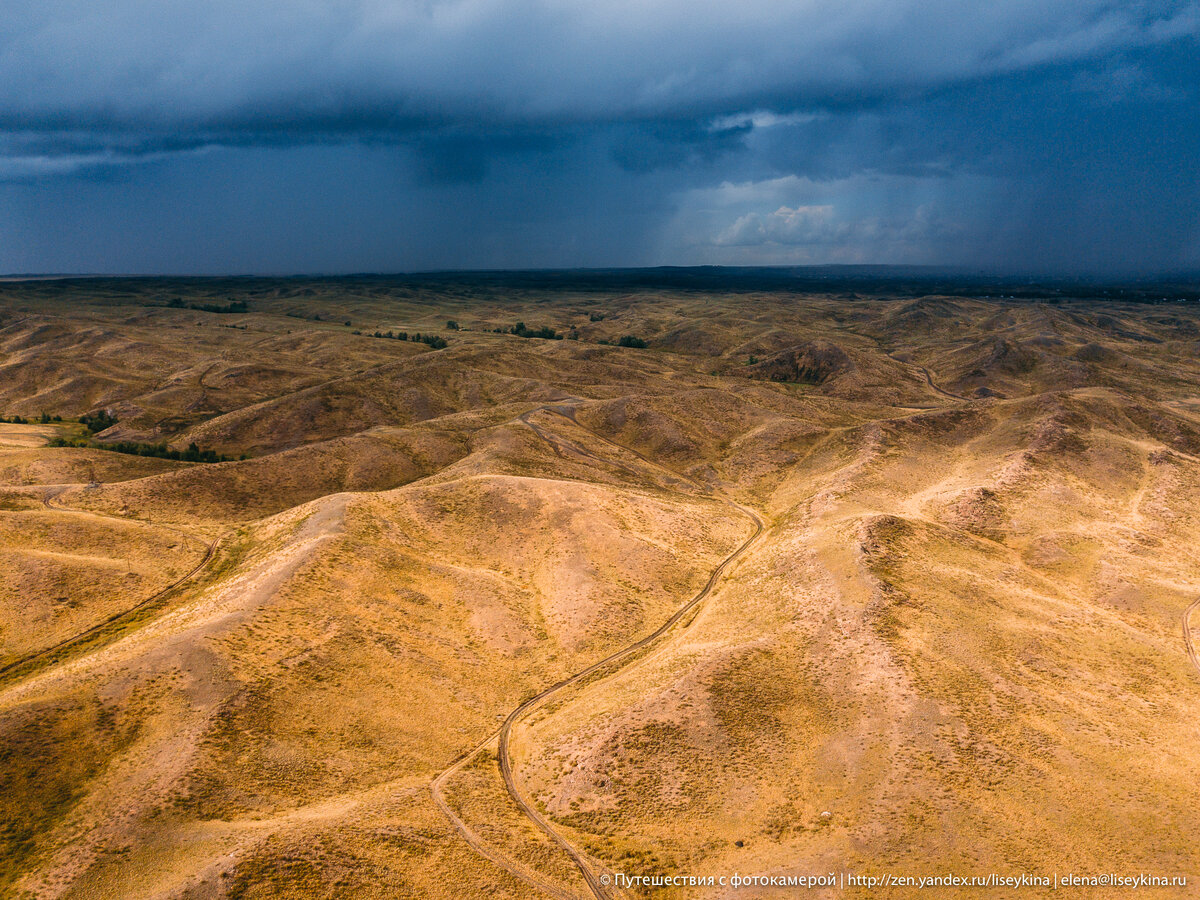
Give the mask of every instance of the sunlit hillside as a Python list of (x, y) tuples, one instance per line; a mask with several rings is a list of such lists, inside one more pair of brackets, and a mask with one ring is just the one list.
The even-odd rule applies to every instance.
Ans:
[[(779, 896), (767, 887), (632, 887), (614, 876), (1135, 872), (1200, 876), (1200, 668), (1190, 635), (1200, 616), (1200, 307), (1182, 287), (1101, 297), (1049, 287), (1002, 299), (986, 284), (720, 284), (459, 276), (422, 279), (81, 280), (0, 283), (0, 682), (0, 896), (19, 898), (454, 898)], [(808, 895), (867, 897), (869, 888), (840, 886)], [(1083, 886), (1071, 896), (1111, 898), (1110, 888)], [(1178, 887), (1141, 889), (1138, 896), (1186, 896)]]

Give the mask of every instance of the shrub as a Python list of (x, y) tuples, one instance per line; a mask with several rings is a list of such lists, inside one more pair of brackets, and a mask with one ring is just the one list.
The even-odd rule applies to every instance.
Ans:
[(373, 337), (424, 343), (436, 350), (448, 347), (448, 342), (442, 337), (437, 335), (416, 333), (410, 334), (404, 331), (396, 332), (390, 331), (383, 333), (376, 331)]
[[(230, 297), (225, 305), (217, 303), (185, 303), (180, 297), (173, 297), (166, 304), (169, 308), (180, 309), (188, 309), (220, 314), (243, 314), (249, 312), (247, 301)], [(162, 304), (155, 303), (146, 305), (157, 306)]]
[(555, 340), (561, 340), (563, 336), (550, 327), (546, 326), (536, 329), (531, 329), (527, 327), (523, 321), (518, 321), (509, 331), (509, 333), (524, 338), (535, 338)]
[[(183, 451), (169, 448), (165, 443), (156, 444), (126, 441), (114, 442), (96, 442), (88, 438), (68, 439), (59, 437), (51, 441), (50, 445), (54, 447), (84, 447), (140, 456), (203, 463), (213, 463), (229, 461), (237, 458), (217, 453), (212, 450), (202, 450), (193, 442)], [(244, 454), (241, 459), (247, 458)]]
[(90, 433), (94, 434), (105, 430), (116, 424), (118, 420), (107, 412), (107, 410), (102, 409), (94, 413), (85, 414), (79, 418), (79, 422), (84, 425)]
[(618, 341), (618, 346), (632, 348), (646, 348), (648, 344), (644, 340), (633, 335), (623, 335)]

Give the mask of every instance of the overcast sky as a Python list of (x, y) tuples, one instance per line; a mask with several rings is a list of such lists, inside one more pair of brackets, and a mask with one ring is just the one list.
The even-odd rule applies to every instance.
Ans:
[(57, 0), (4, 0), (0, 23), (0, 272), (347, 272), (444, 268), (723, 264), (892, 263), (969, 265), (995, 270), (1125, 273), (1200, 268), (1200, 0), (618, 0)]

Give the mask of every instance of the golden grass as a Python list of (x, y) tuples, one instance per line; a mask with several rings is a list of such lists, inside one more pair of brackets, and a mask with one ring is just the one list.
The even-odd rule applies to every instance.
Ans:
[[(27, 897), (534, 897), (538, 889), (472, 849), (433, 803), (430, 782), (489, 736), (522, 700), (651, 632), (690, 598), (748, 533), (730, 498), (757, 510), (768, 530), (697, 608), (658, 642), (548, 698), (512, 729), (513, 776), (540, 814), (596, 867), (633, 874), (798, 874), (886, 867), (897, 873), (1200, 871), (1195, 768), (1200, 679), (1185, 653), (1179, 617), (1200, 591), (1194, 541), (1200, 527), (1200, 365), (1193, 354), (1200, 318), (1192, 309), (1077, 302), (1060, 306), (965, 299), (578, 291), (364, 282), (153, 283), (4, 287), (0, 405), (5, 415), (78, 414), (105, 406), (120, 420), (110, 436), (251, 453), (249, 460), (201, 466), (42, 445), (43, 427), (0, 425), (0, 666), (32, 657), (0, 676), (0, 894)], [(579, 895), (585, 886), (569, 857), (524, 815), (504, 788), (494, 742), (446, 780), (444, 797), (469, 829), (516, 868)], [(211, 290), (245, 292), (252, 312), (227, 316), (156, 305), (167, 295), (203, 301)], [(518, 320), (578, 333), (579, 340), (547, 341), (494, 333)], [(447, 350), (368, 336), (387, 329), (446, 334)], [(647, 350), (601, 345), (625, 333), (646, 337)], [(218, 548), (196, 575), (158, 596), (199, 562), (210, 541)]]

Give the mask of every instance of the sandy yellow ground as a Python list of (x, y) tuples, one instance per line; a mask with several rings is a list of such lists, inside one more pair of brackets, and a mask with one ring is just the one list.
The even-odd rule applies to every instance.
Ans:
[[(587, 897), (589, 875), (1142, 873), (1200, 879), (1199, 672), (1184, 642), (1200, 587), (1200, 316), (1186, 307), (1005, 302), (958, 298), (573, 292), (262, 281), (245, 288), (251, 313), (223, 316), (155, 304), (206, 283), (5, 287), (0, 303), (0, 413), (27, 416), (109, 410), (119, 421), (103, 438), (198, 445), (250, 459), (199, 465), (46, 444), (67, 425), (0, 427), (0, 895), (42, 898)], [(518, 320), (578, 336), (555, 342), (495, 333)], [(371, 336), (377, 329), (444, 334), (448, 349)], [(730, 889), (677, 887), (647, 896), (734, 896)], [(660, 636), (620, 656), (694, 599), (696, 604)], [(499, 741), (508, 714), (559, 681), (566, 684), (522, 711)], [(613, 346), (624, 333), (645, 337), (647, 350)], [(577, 682), (570, 676), (616, 653), (616, 659)], [(1138, 896), (1188, 896), (1187, 889), (1139, 890)], [(1073, 896), (1110, 898), (1113, 889), (1078, 888)], [(869, 896), (853, 887), (809, 896)]]

